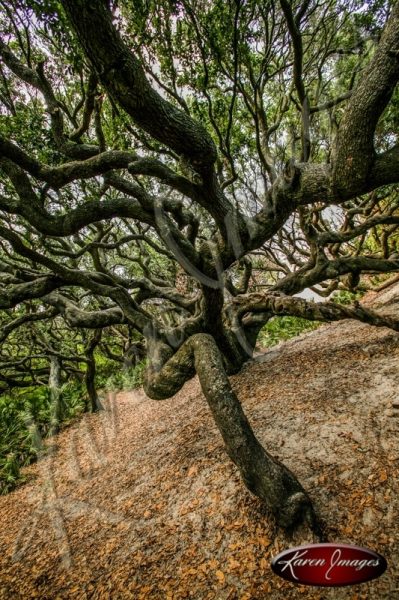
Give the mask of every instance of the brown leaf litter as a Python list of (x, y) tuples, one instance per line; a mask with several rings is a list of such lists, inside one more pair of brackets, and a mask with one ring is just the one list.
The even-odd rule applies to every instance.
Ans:
[[(132, 599), (257, 600), (286, 598), (363, 600), (368, 599), (399, 599), (398, 534), (399, 513), (398, 454), (399, 411), (398, 333), (347, 321), (331, 324), (260, 354), (232, 379), (256, 433), (266, 448), (294, 471), (311, 496), (326, 525), (329, 540), (369, 547), (386, 556), (389, 570), (378, 580), (352, 587), (331, 589), (294, 585), (279, 579), (270, 569), (270, 558), (284, 548), (312, 541), (312, 536), (304, 530), (290, 538), (276, 529), (266, 510), (244, 487), (227, 456), (196, 379), (190, 380), (178, 394), (163, 403), (149, 400), (142, 390), (108, 396), (102, 414), (86, 416), (60, 433), (52, 443), (48, 456), (24, 471), (30, 481), (0, 500), (0, 599)], [(373, 302), (389, 314), (398, 312), (399, 285), (382, 292)]]

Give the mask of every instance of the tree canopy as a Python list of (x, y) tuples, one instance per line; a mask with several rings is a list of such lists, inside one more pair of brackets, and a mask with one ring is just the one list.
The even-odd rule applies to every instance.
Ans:
[[(57, 357), (72, 374), (77, 362), (84, 361), (92, 409), (96, 408), (94, 351), (97, 347), (117, 360), (143, 342), (147, 355), (145, 390), (152, 399), (171, 397), (196, 372), (231, 458), (236, 463), (248, 488), (267, 502), (281, 524), (288, 527), (305, 518), (316, 523), (310, 499), (293, 474), (261, 448), (226, 377), (238, 371), (253, 352), (260, 329), (274, 316), (291, 315), (322, 322), (350, 318), (399, 330), (399, 322), (356, 304), (346, 307), (328, 300), (334, 290), (355, 291), (369, 287), (379, 276), (399, 271), (399, 142), (398, 138), (399, 4), (384, 0), (271, 0), (264, 2), (253, 0), (148, 0), (139, 2), (72, 0), (2, 0), (3, 20), (1, 36), (0, 107), (0, 384), (5, 388), (42, 382)], [(328, 299), (318, 304), (297, 296), (307, 288)]]

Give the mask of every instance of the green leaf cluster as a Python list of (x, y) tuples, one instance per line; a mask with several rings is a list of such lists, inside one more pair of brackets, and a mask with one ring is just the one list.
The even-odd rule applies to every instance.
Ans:
[[(0, 494), (8, 493), (19, 483), (25, 480), (20, 468), (29, 465), (45, 452), (45, 446), (43, 440), (49, 431), (51, 419), (51, 412), (50, 393), (47, 387), (43, 386), (38, 388), (29, 388), (23, 392), (14, 390), (8, 395), (1, 395), (0, 400)], [(69, 382), (62, 387), (63, 400), (65, 404), (64, 425), (84, 411), (84, 394), (81, 384)]]
[(263, 347), (271, 347), (283, 341), (285, 341), (302, 334), (317, 329), (322, 323), (315, 321), (309, 321), (302, 318), (291, 316), (284, 317), (272, 317), (262, 329), (258, 338), (258, 343)]

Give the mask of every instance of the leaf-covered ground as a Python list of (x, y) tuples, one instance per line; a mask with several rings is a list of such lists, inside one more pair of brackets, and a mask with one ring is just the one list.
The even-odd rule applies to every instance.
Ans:
[[(300, 586), (286, 583), (271, 572), (269, 559), (284, 548), (313, 540), (308, 531), (297, 532), (291, 539), (276, 529), (257, 499), (247, 493), (226, 454), (196, 379), (188, 383), (174, 398), (159, 403), (148, 399), (141, 390), (108, 397), (105, 412), (96, 416), (88, 415), (53, 439), (47, 458), (26, 469), (29, 482), (0, 500), (0, 599), (180, 599), (253, 600), (293, 598), (323, 599), (399, 599), (398, 534), (399, 512), (399, 373), (398, 369), (399, 335), (391, 331), (348, 322), (326, 326), (268, 351), (246, 366), (233, 380), (254, 428), (264, 445), (297, 473), (326, 523), (329, 540), (352, 543), (376, 549), (388, 559), (388, 571), (378, 580), (357, 586), (333, 589)], [(398, 285), (381, 294), (376, 301), (388, 312), (399, 309), (399, 289)]]

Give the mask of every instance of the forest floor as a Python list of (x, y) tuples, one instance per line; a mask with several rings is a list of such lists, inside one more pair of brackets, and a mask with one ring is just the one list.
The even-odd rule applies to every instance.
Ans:
[[(258, 501), (244, 487), (227, 455), (195, 378), (174, 397), (164, 402), (150, 401), (141, 390), (109, 396), (100, 415), (87, 415), (60, 433), (51, 443), (47, 457), (25, 469), (28, 482), (0, 500), (0, 599), (134, 599), (255, 600), (293, 598), (366, 600), (399, 599), (399, 369), (399, 334), (349, 321), (324, 326), (255, 357), (232, 381), (258, 437), (268, 450), (294, 471), (309, 493), (326, 525), (328, 540), (373, 548), (387, 558), (389, 568), (381, 578), (358, 586), (331, 589), (293, 585), (272, 574), (269, 560), (284, 548), (316, 540), (304, 529), (290, 538), (278, 529)], [(399, 288), (398, 284), (374, 298), (373, 306), (389, 314), (399, 310)]]

